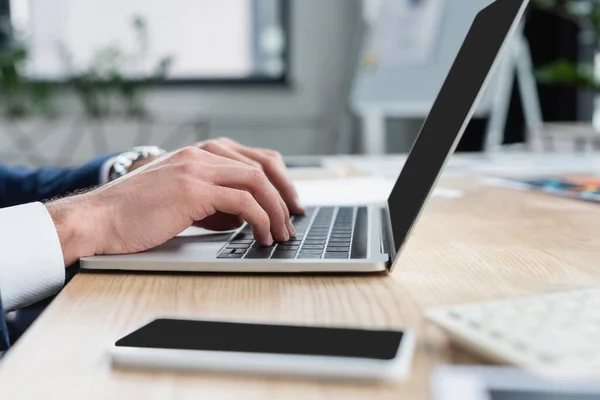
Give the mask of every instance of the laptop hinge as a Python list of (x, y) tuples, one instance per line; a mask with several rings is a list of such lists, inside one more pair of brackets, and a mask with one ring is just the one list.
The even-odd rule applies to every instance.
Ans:
[(388, 260), (386, 264), (387, 268), (389, 269), (396, 257), (396, 249), (393, 243), (394, 241), (389, 211), (387, 207), (383, 207), (381, 210), (381, 225), (382, 249), (382, 253), (388, 254)]

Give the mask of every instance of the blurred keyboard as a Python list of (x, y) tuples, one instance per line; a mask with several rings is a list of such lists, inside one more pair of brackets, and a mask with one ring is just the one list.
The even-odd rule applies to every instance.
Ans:
[(569, 292), (508, 300), (451, 306), (428, 310), (427, 318), (441, 326), (462, 344), (496, 360), (535, 371), (554, 373), (561, 375), (600, 375), (600, 290), (581, 290)]

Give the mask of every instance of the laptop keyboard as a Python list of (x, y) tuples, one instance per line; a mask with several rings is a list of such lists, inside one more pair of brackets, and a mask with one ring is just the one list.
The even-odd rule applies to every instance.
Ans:
[(296, 231), (296, 236), (285, 243), (276, 243), (268, 247), (261, 245), (254, 240), (251, 226), (247, 225), (237, 234), (232, 239), (216, 257), (220, 259), (334, 259), (365, 258), (368, 233), (367, 212), (367, 207), (313, 207), (307, 209), (304, 216), (293, 216), (291, 219)]

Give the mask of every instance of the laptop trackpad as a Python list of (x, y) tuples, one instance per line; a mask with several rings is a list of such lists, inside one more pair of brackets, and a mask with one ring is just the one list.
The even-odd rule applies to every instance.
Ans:
[(161, 255), (173, 261), (209, 259), (214, 259), (223, 245), (231, 238), (231, 232), (221, 233), (210, 232), (201, 235), (191, 236), (178, 236), (155, 248), (135, 255), (136, 259), (141, 260), (148, 256), (148, 261), (156, 261), (162, 259)]

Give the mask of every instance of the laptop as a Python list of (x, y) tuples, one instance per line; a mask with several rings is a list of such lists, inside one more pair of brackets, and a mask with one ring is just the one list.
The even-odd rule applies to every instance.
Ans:
[(100, 270), (183, 271), (239, 272), (254, 273), (335, 272), (362, 272), (391, 271), (444, 167), (445, 163), (454, 150), (466, 128), (497, 65), (501, 54), (523, 15), (529, 0), (497, 0), (478, 13), (452, 66), (388, 199), (387, 204), (331, 207), (310, 207), (304, 216), (293, 216), (292, 220), (298, 235), (285, 243), (277, 243), (270, 247), (263, 247), (254, 241), (250, 226), (246, 225), (233, 233), (221, 233), (200, 237), (177, 237), (158, 247), (142, 253), (126, 255), (92, 256), (81, 260), (81, 268)]

